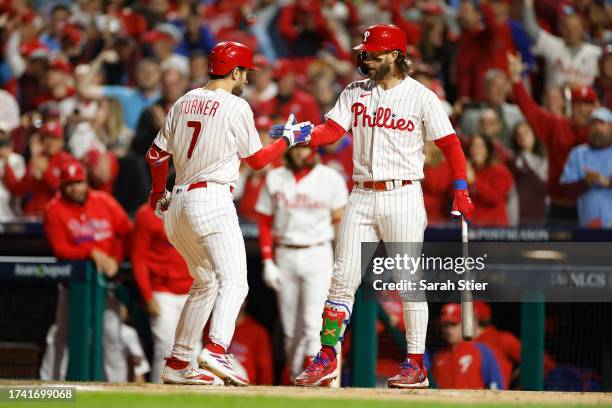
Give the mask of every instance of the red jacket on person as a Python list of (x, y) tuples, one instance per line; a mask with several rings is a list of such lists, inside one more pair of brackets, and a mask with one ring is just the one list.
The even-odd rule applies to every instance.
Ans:
[(18, 180), (9, 166), (6, 166), (4, 182), (8, 189), (12, 193), (22, 197), (28, 195), (24, 209), (24, 215), (29, 216), (42, 216), (46, 205), (55, 195), (60, 185), (60, 169), (64, 164), (73, 161), (77, 160), (67, 152), (63, 150), (48, 158), (49, 162), (47, 169), (38, 180), (35, 176), (31, 161), (25, 175), (22, 179)]
[(587, 142), (589, 130), (588, 126), (582, 127), (573, 126), (568, 118), (557, 116), (546, 110), (537, 104), (526, 91), (522, 83), (515, 83), (513, 87), (515, 101), (520, 108), (527, 121), (534, 131), (535, 136), (539, 138), (547, 147), (549, 164), (548, 169), (548, 191), (553, 203), (575, 206), (577, 195), (562, 192), (559, 185), (559, 180), (569, 154), (573, 147)]
[(175, 294), (187, 294), (193, 282), (193, 278), (190, 275), (186, 262), (168, 240), (164, 230), (163, 221), (156, 215), (147, 202), (137, 210), (135, 217), (135, 225), (132, 242), (131, 258), (134, 276), (144, 301), (152, 300), (153, 292), (167, 292)]
[(44, 211), (44, 227), (46, 236), (55, 256), (59, 259), (70, 260), (84, 260), (90, 258), (93, 249), (99, 249), (119, 262), (123, 260), (126, 253), (129, 235), (132, 229), (132, 224), (126, 213), (117, 201), (110, 195), (104, 192), (89, 189), (86, 200), (82, 205), (66, 199), (59, 193), (49, 202)]
[(431, 372), (439, 389), (484, 389), (488, 388), (499, 389), (505, 389), (506, 385), (499, 369), (499, 365), (491, 348), (481, 342), (463, 341), (453, 346), (447, 346), (433, 356)]
[(513, 178), (509, 170), (504, 165), (495, 163), (487, 166), (481, 169), (475, 170), (475, 180), (469, 187), (469, 193), (474, 205), (474, 211), (472, 219), (475, 225), (488, 226), (508, 226), (508, 216), (506, 207), (508, 195), (513, 185)]
[(485, 95), (484, 75), (487, 71), (494, 68), (500, 69), (507, 72), (507, 53), (516, 51), (509, 25), (505, 22), (500, 24), (496, 20), (493, 12), (488, 4), (482, 2), (481, 6), (484, 24), (484, 29), (463, 32), (460, 39), (456, 62), (458, 94), (460, 98), (465, 96), (475, 100), (483, 100)]

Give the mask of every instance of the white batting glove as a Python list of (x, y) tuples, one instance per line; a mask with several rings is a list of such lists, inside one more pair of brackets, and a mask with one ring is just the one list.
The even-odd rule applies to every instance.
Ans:
[(273, 139), (278, 139), (282, 137), (286, 139), (289, 147), (291, 147), (297, 144), (308, 144), (310, 140), (313, 127), (312, 123), (308, 121), (299, 123), (296, 123), (295, 115), (293, 113), (289, 115), (286, 125), (274, 125), (269, 129), (268, 134)]
[(263, 280), (266, 285), (272, 289), (279, 291), (281, 287), (281, 278), (282, 272), (275, 263), (272, 259), (266, 259), (263, 264)]

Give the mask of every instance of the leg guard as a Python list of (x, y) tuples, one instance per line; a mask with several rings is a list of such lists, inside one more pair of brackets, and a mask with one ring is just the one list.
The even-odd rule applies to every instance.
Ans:
[(345, 331), (350, 319), (350, 310), (347, 305), (326, 300), (323, 313), (323, 322), (321, 334), (321, 344), (324, 346), (328, 346), (336, 348), (339, 342), (343, 340)]

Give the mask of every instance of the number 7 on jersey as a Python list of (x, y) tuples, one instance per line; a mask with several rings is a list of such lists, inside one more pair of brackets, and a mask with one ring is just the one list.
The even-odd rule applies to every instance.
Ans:
[(187, 127), (195, 129), (194, 130), (192, 136), (191, 142), (188, 150), (187, 157), (189, 160), (191, 157), (194, 149), (200, 134), (201, 130), (201, 122), (199, 121), (188, 121), (187, 123)]

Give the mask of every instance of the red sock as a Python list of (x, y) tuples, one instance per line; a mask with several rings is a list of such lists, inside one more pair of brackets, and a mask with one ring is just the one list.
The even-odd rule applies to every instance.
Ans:
[(224, 347), (209, 340), (210, 341), (206, 344), (205, 348), (214, 353), (219, 354), (225, 354), (226, 352), (225, 348)]
[(334, 347), (324, 345), (323, 347), (322, 345), (321, 351), (326, 354), (330, 361), (335, 359), (336, 357), (336, 351)]
[(191, 363), (188, 361), (183, 361), (174, 357), (170, 356), (170, 357), (166, 358), (166, 365), (167, 365), (173, 369), (178, 370), (186, 368)]
[(423, 354), (409, 354), (411, 353), (407, 354), (407, 358), (409, 358), (416, 362), (419, 366), (419, 367), (423, 368), (424, 367), (423, 362)]

